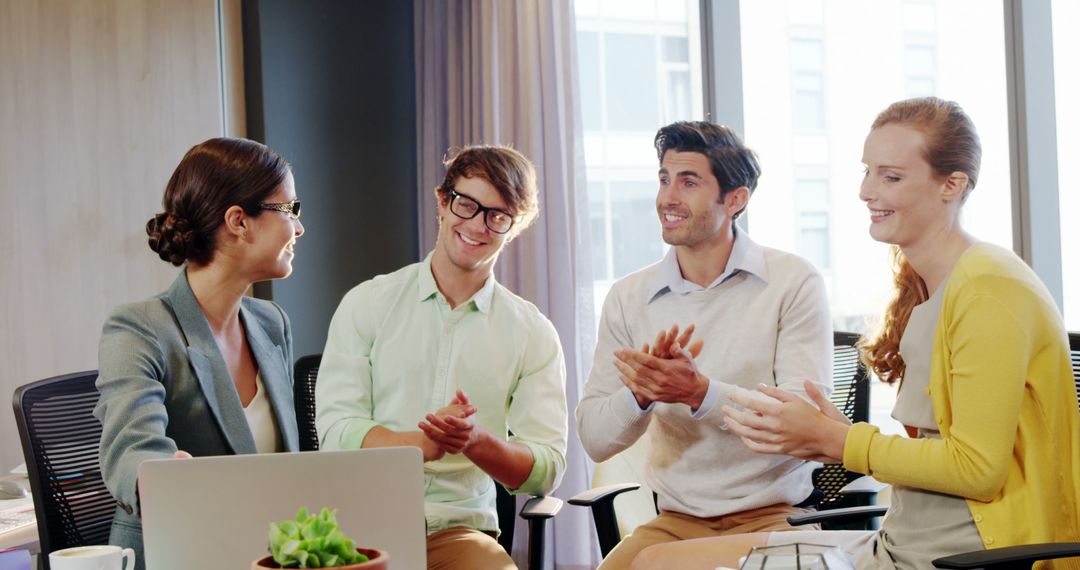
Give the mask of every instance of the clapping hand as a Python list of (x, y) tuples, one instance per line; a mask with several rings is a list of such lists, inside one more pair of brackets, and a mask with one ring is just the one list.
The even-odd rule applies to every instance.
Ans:
[(750, 449), (759, 453), (782, 454), (815, 461), (834, 462), (842, 461), (844, 441), (851, 423), (810, 380), (805, 380), (804, 386), (811, 403), (790, 392), (773, 387), (760, 385), (757, 390), (770, 398), (755, 397), (755, 394), (736, 393), (731, 399), (741, 410), (728, 406), (722, 408), (729, 429), (741, 438)]
[(418, 423), (420, 430), (441, 449), (446, 453), (456, 454), (464, 451), (477, 440), (479, 433), (475, 427), (475, 420), (474, 415), (478, 409), (469, 402), (469, 398), (460, 388), (449, 404), (433, 413), (429, 413), (425, 416), (425, 420)]
[(700, 406), (708, 390), (708, 379), (701, 375), (694, 359), (702, 352), (703, 340), (690, 341), (695, 327), (691, 324), (680, 336), (678, 325), (674, 325), (670, 330), (661, 330), (652, 346), (644, 345), (641, 351), (623, 349), (616, 351), (614, 364), (620, 373), (619, 379), (632, 391), (639, 406), (644, 410), (651, 402), (684, 403), (696, 410)]
[(694, 323), (690, 325), (679, 335), (679, 324), (674, 324), (670, 330), (660, 330), (651, 348), (648, 344), (643, 345), (642, 352), (646, 353), (658, 358), (672, 359), (681, 356), (674, 350), (680, 347), (685, 347), (686, 352), (690, 353), (691, 359), (695, 358), (701, 353), (704, 343), (701, 339), (691, 341), (695, 327)]

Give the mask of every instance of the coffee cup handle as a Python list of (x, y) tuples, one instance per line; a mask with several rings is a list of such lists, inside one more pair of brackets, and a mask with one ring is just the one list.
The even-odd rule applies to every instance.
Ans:
[(135, 554), (133, 549), (129, 548), (124, 548), (122, 551), (122, 555), (124, 559), (123, 570), (133, 570), (135, 567)]

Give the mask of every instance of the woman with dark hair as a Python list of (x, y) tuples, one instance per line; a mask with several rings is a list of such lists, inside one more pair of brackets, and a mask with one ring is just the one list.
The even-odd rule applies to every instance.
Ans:
[[(852, 424), (807, 382), (813, 404), (772, 387), (759, 390), (773, 399), (735, 399), (743, 409), (724, 409), (729, 427), (754, 451), (843, 463), (846, 468), (892, 484), (892, 503), (879, 532), (813, 531), (741, 535), (655, 547), (635, 558), (634, 568), (714, 568), (718, 565), (734, 566), (751, 547), (804, 543), (842, 546), (858, 568), (931, 568), (933, 559), (957, 553), (1031, 543), (1075, 541), (1080, 537), (1080, 424), (1066, 332), (1056, 303), (1034, 272), (1010, 250), (978, 241), (960, 226), (960, 208), (977, 181), (981, 155), (980, 140), (970, 119), (957, 104), (932, 97), (895, 102), (877, 117), (864, 145), (865, 176), (859, 196), (868, 206), (872, 239), (894, 245), (895, 297), (887, 308), (881, 332), (863, 346), (864, 358), (883, 381), (901, 383), (892, 416), (904, 423), (911, 437), (884, 435), (867, 423)], [(1047, 562), (1042, 568), (1078, 568), (1074, 559)]]
[(292, 340), (288, 317), (277, 304), (244, 296), (254, 282), (287, 277), (291, 273), (294, 241), (304, 232), (289, 163), (266, 146), (244, 139), (214, 138), (193, 147), (180, 162), (165, 189), (162, 211), (146, 223), (149, 245), (163, 260), (184, 268), (168, 290), (150, 299), (116, 308), (105, 322), (99, 348), (99, 402), (94, 412), (103, 425), (100, 459), (105, 482), (118, 504), (109, 543), (135, 548), (139, 569), (144, 565), (136, 474), (140, 463), (149, 459), (290, 451), (298, 451), (298, 434), (292, 396)]

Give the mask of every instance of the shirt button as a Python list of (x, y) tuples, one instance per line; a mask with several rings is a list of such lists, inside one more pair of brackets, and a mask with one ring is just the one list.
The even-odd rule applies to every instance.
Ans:
[(989, 536), (985, 538), (984, 541), (986, 545), (992, 545), (994, 542), (994, 538), (990, 536)]
[(983, 520), (983, 516), (980, 514), (976, 514), (978, 515), (974, 515), (973, 520), (974, 522), (978, 523), (982, 521)]
[(931, 390), (930, 387), (926, 387), (924, 390), (926, 394), (931, 394)]

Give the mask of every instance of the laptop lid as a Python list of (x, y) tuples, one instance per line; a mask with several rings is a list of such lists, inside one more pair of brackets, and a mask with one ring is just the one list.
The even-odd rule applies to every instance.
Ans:
[(268, 554), (268, 523), (292, 519), (302, 505), (315, 513), (323, 507), (336, 508), (341, 531), (359, 545), (388, 551), (393, 568), (426, 568), (426, 537), (423, 496), (423, 469), (421, 452), (418, 448), (402, 447), (329, 452), (322, 451), (157, 460), (143, 462), (138, 470), (146, 568), (156, 570), (188, 570), (192, 568), (248, 569), (253, 561)]

